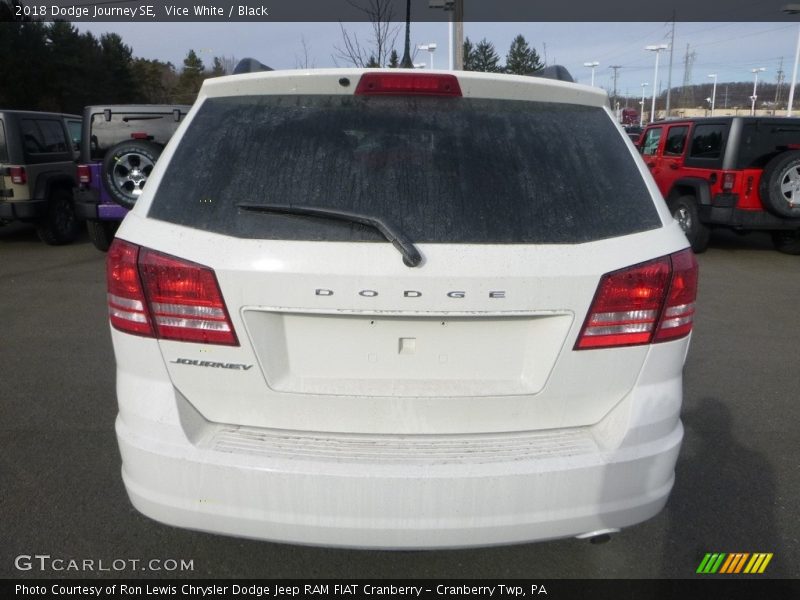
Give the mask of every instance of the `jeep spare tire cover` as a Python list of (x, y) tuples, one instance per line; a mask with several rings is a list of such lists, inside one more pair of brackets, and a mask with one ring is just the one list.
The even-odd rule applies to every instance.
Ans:
[(127, 208), (132, 208), (141, 194), (144, 186), (162, 150), (161, 146), (152, 142), (139, 140), (126, 140), (109, 149), (104, 158), (102, 176), (104, 186), (113, 201)]
[(800, 219), (800, 151), (788, 151), (778, 155), (768, 162), (763, 171), (759, 187), (760, 195), (765, 208), (777, 216)]

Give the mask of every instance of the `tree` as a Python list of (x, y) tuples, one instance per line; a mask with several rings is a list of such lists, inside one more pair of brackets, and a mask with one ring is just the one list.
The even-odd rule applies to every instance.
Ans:
[(399, 66), (399, 57), (397, 52), (394, 48), (390, 55), (389, 62), (388, 66), (391, 68), (398, 68)]
[(221, 58), (215, 56), (213, 60), (213, 64), (212, 69), (210, 73), (210, 77), (217, 77), (225, 75), (226, 71)]
[(488, 41), (484, 38), (477, 44), (469, 57), (469, 64), (470, 68), (467, 68), (467, 56), (465, 56), (465, 70), (488, 72), (502, 72), (502, 67), (498, 65), (500, 58), (495, 49), (492, 43)]
[(393, 11), (392, 6), (392, 0), (367, 0), (366, 8), (356, 5), (353, 1), (347, 0), (350, 4), (365, 14), (372, 28), (373, 36), (370, 46), (364, 46), (355, 34), (348, 32), (340, 22), (343, 40), (343, 47), (335, 46), (336, 54), (332, 57), (336, 64), (338, 58), (355, 67), (365, 67), (372, 56), (379, 67), (386, 65), (389, 55), (392, 50), (399, 31), (399, 26), (392, 24)]
[(97, 102), (110, 103), (123, 103), (128, 102), (139, 95), (138, 84), (132, 69), (133, 58), (131, 48), (124, 44), (121, 37), (115, 33), (105, 33), (100, 38), (100, 59), (99, 64), (103, 79), (102, 87), (104, 98), (98, 98)]
[(528, 75), (542, 68), (543, 65), (538, 54), (535, 49), (530, 47), (522, 34), (516, 36), (512, 42), (506, 58), (505, 72), (520, 75)]
[(191, 48), (183, 62), (183, 69), (178, 79), (177, 86), (175, 91), (176, 101), (189, 104), (193, 103), (202, 85), (204, 78), (204, 72), (205, 68), (202, 61), (197, 55)]
[(475, 50), (474, 46), (468, 37), (467, 37), (463, 43), (463, 67), (465, 71), (473, 71), (477, 70), (475, 67)]

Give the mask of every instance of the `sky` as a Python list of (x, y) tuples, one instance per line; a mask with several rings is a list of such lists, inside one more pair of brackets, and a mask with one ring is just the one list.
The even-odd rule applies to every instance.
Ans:
[[(94, 33), (117, 32), (137, 57), (170, 61), (179, 68), (189, 49), (194, 49), (208, 67), (216, 56), (241, 58), (252, 57), (276, 69), (300, 68), (307, 62), (309, 67), (321, 68), (350, 65), (334, 56), (342, 45), (342, 27), (357, 37), (363, 45), (371, 46), (372, 34), (368, 23), (305, 22), (205, 23), (75, 23), (80, 30)], [(592, 71), (583, 63), (597, 61), (595, 85), (613, 90), (612, 65), (618, 65), (617, 94), (640, 97), (643, 83), (648, 83), (647, 96), (651, 95), (655, 68), (655, 53), (643, 49), (646, 45), (669, 44), (673, 23), (524, 23), (464, 23), (464, 35), (474, 42), (485, 38), (494, 44), (503, 63), (512, 39), (520, 33), (548, 64), (564, 64), (579, 83), (590, 84)], [(717, 82), (754, 81), (753, 68), (765, 68), (758, 75), (760, 81), (775, 83), (781, 69), (787, 84), (791, 81), (800, 24), (785, 21), (749, 23), (676, 23), (671, 79), (673, 88), (683, 84), (687, 51), (694, 53), (689, 82), (695, 84), (712, 82), (709, 74), (717, 73)], [(433, 54), (434, 68), (448, 67), (448, 23), (412, 23), (411, 46), (436, 42), (437, 48)], [(669, 73), (670, 53), (668, 49), (659, 54), (658, 90), (666, 89)], [(396, 49), (402, 56), (403, 24), (397, 23)], [(430, 65), (430, 54), (419, 50), (413, 61)]]

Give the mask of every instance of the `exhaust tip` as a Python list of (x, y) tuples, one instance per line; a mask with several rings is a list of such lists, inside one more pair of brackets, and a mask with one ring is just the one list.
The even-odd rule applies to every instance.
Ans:
[(612, 534), (620, 533), (620, 528), (608, 528), (606, 529), (598, 530), (578, 535), (575, 539), (588, 539), (591, 544), (603, 544), (609, 542)]

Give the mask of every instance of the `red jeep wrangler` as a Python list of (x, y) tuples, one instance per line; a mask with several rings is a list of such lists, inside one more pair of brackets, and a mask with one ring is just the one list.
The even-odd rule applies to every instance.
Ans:
[(768, 117), (723, 117), (719, 118), (693, 118), (653, 123), (645, 129), (637, 145), (674, 217), (681, 225), (695, 252), (702, 252), (707, 248), (711, 227), (728, 227), (742, 232), (760, 230), (770, 231), (777, 249), (788, 254), (800, 254), (800, 118)]

